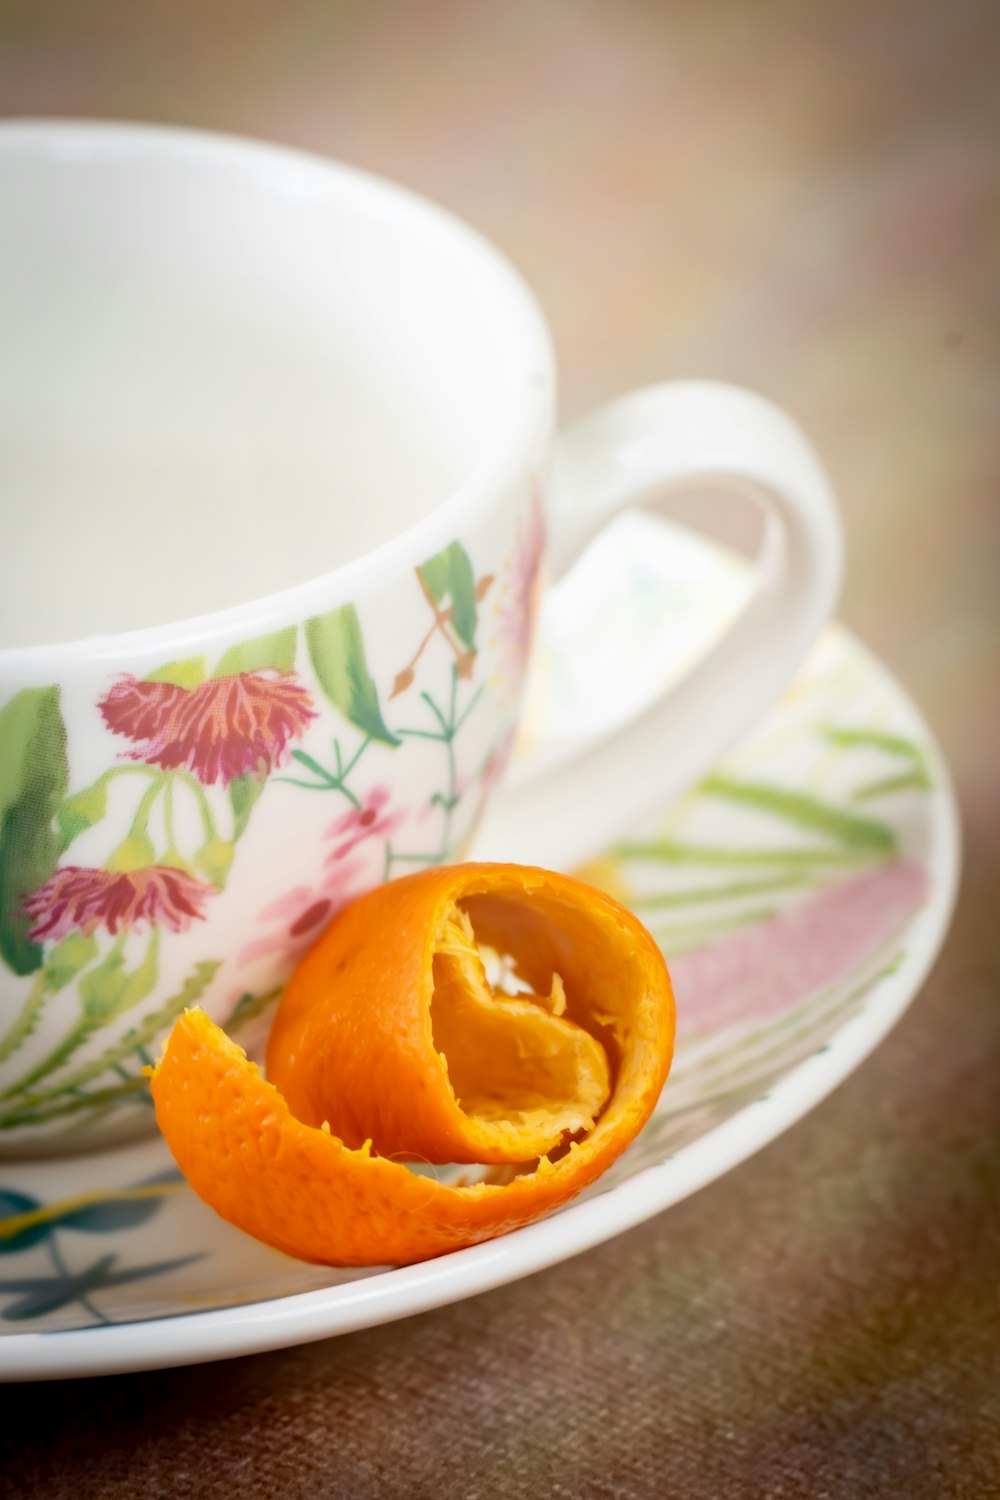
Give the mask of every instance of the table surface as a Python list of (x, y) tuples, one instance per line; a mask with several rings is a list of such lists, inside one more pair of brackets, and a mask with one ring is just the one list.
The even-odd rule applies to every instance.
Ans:
[(631, 385), (674, 376), (712, 376), (751, 384), (787, 407), (813, 435), (840, 491), (850, 554), (841, 615), (898, 673), (936, 728), (957, 779), (967, 836), (964, 884), (955, 926), (933, 976), (901, 1026), (857, 1074), (799, 1126), (729, 1177), (620, 1239), (518, 1285), (410, 1321), (291, 1351), (189, 1370), (4, 1391), (0, 1447), (10, 1497), (478, 1497), (925, 1497), (1000, 1495), (1000, 1023), (996, 930), (1000, 853), (997, 759), (1000, 300), (998, 12), (985, 4), (767, 0), (506, 3), (223, 3), (0, 2), (0, 112), (155, 118), (270, 137), (354, 161), (426, 192), (480, 226), (522, 267), (551, 315), (568, 417)]

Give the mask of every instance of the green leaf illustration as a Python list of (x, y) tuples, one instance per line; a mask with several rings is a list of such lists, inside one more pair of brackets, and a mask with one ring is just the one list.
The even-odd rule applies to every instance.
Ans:
[(855, 728), (830, 725), (821, 732), (829, 742), (844, 748), (860, 747), (877, 749), (889, 754), (900, 756), (922, 764), (925, 758), (923, 750), (912, 740), (901, 735), (865, 728)]
[(212, 674), (215, 678), (247, 672), (256, 672), (271, 668), (290, 673), (294, 666), (297, 632), (295, 625), (282, 630), (232, 647), (221, 657)]
[(117, 1255), (110, 1253), (82, 1272), (41, 1278), (28, 1278), (17, 1281), (0, 1281), (0, 1292), (17, 1292), (21, 1294), (18, 1300), (6, 1306), (2, 1316), (8, 1321), (24, 1321), (41, 1317), (78, 1302), (84, 1303), (93, 1293), (171, 1272), (203, 1258), (202, 1252), (126, 1270), (114, 1270), (119, 1260)]
[(45, 970), (49, 987), (56, 992), (60, 991), (78, 975), (97, 955), (98, 945), (94, 934), (85, 934), (78, 931), (70, 934), (51, 949), (45, 962)]
[(103, 1087), (93, 1091), (53, 1095), (52, 1101), (40, 1106), (22, 1109), (18, 1104), (12, 1105), (0, 1120), (0, 1130), (4, 1131), (18, 1129), (26, 1125), (35, 1126), (54, 1119), (62, 1119), (73, 1114), (105, 1112), (112, 1106), (125, 1103), (147, 1106), (151, 1104), (147, 1080), (141, 1075), (113, 1086)]
[(62, 839), (53, 826), (56, 811), (66, 795), (68, 776), (65, 729), (59, 706), (59, 688), (22, 689), (0, 712), (0, 744), (4, 748), (0, 768), (0, 956), (13, 972), (22, 975), (34, 972), (42, 963), (42, 948), (30, 940), (21, 898), (44, 884), (55, 868), (62, 849)]
[(14, 1224), (28, 1215), (35, 1215), (43, 1207), (38, 1200), (12, 1190), (0, 1188), (0, 1255), (21, 1251), (42, 1240), (51, 1233), (52, 1225), (43, 1218), (36, 1219), (16, 1229)]
[(217, 836), (204, 843), (195, 856), (195, 865), (219, 891), (225, 887), (233, 861), (234, 844)]
[(248, 991), (242, 995), (235, 1009), (227, 1022), (227, 1029), (231, 1030), (260, 1015), (277, 1002), (282, 992), (282, 987), (280, 986), (258, 996)]
[(928, 792), (933, 790), (933, 783), (928, 772), (921, 766), (908, 772), (874, 781), (856, 789), (852, 795), (852, 801), (861, 802), (878, 799), (904, 791)]
[(761, 848), (697, 845), (670, 839), (658, 839), (638, 842), (623, 842), (612, 847), (611, 854), (617, 858), (679, 866), (736, 868), (749, 867), (801, 868), (855, 866), (859, 861), (859, 856), (851, 851), (823, 846), (812, 848), (779, 847)]
[(638, 911), (679, 908), (712, 904), (721, 901), (728, 901), (808, 885), (811, 880), (807, 871), (793, 870), (787, 873), (746, 881), (734, 881), (685, 889), (646, 894), (635, 894), (630, 897), (630, 905)]
[(382, 717), (376, 688), (368, 670), (360, 624), (354, 606), (349, 604), (307, 621), (305, 628), (310, 658), (323, 691), (348, 721), (372, 738), (394, 747), (401, 743), (388, 729)]
[(418, 573), (431, 596), (438, 605), (451, 601), (451, 624), (460, 641), (474, 651), (477, 622), (476, 585), (472, 563), (467, 553), (460, 543), (455, 541), (442, 551), (434, 555), (419, 567)]
[(0, 1061), (4, 1061), (18, 1050), (35, 1032), (41, 1017), (49, 991), (49, 978), (47, 970), (44, 966), (36, 974), (30, 989), (10, 1025), (0, 1040)]
[(125, 973), (123, 954), (115, 948), (102, 963), (83, 975), (78, 985), (86, 1025), (91, 1029), (105, 1025), (146, 998), (154, 987), (158, 973), (159, 928), (153, 927), (145, 956), (133, 971)]
[(74, 839), (101, 820), (106, 814), (108, 795), (108, 782), (104, 776), (90, 786), (64, 800), (57, 810), (56, 819), (62, 837), (63, 849), (67, 848)]
[(128, 981), (123, 951), (115, 949), (80, 979), (79, 992), (87, 1030), (95, 1028), (115, 1014)]
[(813, 796), (765, 784), (739, 781), (713, 776), (702, 784), (702, 791), (707, 795), (750, 807), (800, 828), (826, 836), (847, 849), (859, 851), (888, 854), (896, 850), (895, 832), (885, 823), (849, 812)]
[(854, 789), (852, 801), (862, 802), (910, 790), (927, 792), (933, 790), (933, 782), (924, 750), (914, 741), (900, 735), (871, 729), (828, 726), (823, 732), (829, 742), (845, 749), (859, 748), (876, 750), (909, 763), (908, 768), (869, 782)]
[(206, 680), (207, 673), (206, 662), (204, 656), (196, 656), (168, 663), (156, 670), (147, 674), (144, 680), (152, 682), (162, 682), (189, 689), (197, 686)]
[(99, 1201), (90, 1203), (59, 1215), (55, 1222), (62, 1228), (68, 1228), (89, 1233), (110, 1233), (136, 1227), (146, 1222), (158, 1212), (167, 1196), (173, 1193), (184, 1180), (179, 1172), (168, 1172), (149, 1183), (123, 1189), (117, 1193), (110, 1192)]
[[(116, 1044), (63, 1076), (54, 1085), (26, 1094), (25, 1090), (51, 1068), (35, 1070), (6, 1092), (11, 1101), (0, 1119), (0, 1130), (31, 1121), (32, 1112), (38, 1111), (38, 1118), (50, 1118), (62, 1113), (98, 1104), (102, 1101), (91, 1095), (82, 1105), (76, 1091), (148, 1046), (184, 1009), (198, 1002), (220, 966), (219, 960), (198, 962), (177, 993), (168, 998), (160, 1008), (146, 1016)], [(81, 1029), (75, 1027), (68, 1044), (62, 1047), (56, 1064), (64, 1062), (81, 1040)], [(136, 1080), (132, 1080), (114, 1090), (116, 1095), (136, 1087)], [(146, 1088), (145, 1080), (139, 1080), (139, 1086)], [(93, 1026), (83, 1034), (89, 1036)]]
[(266, 776), (246, 774), (230, 782), (228, 792), (234, 816), (233, 843), (237, 842), (246, 830), (253, 807), (263, 791), (266, 784)]

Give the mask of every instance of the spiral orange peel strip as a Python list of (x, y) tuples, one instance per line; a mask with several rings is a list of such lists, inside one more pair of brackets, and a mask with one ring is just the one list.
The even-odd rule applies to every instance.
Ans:
[[(425, 871), (378, 888), (344, 910), (298, 967), (282, 999), (267, 1048), (267, 1079), (202, 1011), (190, 1010), (177, 1020), (151, 1079), (159, 1126), (189, 1183), (220, 1215), (255, 1237), (300, 1259), (340, 1266), (410, 1263), (491, 1238), (547, 1214), (588, 1186), (617, 1158), (648, 1120), (669, 1070), (674, 1036), (674, 1002), (664, 959), (640, 922), (613, 899), (569, 877), (519, 866), (470, 864)], [(507, 1163), (506, 1181), (451, 1185), (409, 1171), (404, 1161)], [(511, 996), (490, 989), (480, 949), (507, 955), (527, 992)]]

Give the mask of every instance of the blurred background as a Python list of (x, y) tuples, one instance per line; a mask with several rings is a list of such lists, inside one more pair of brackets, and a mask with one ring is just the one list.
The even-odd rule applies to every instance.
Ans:
[[(521, 268), (548, 314), (557, 347), (566, 420), (631, 386), (672, 377), (707, 376), (751, 385), (788, 409), (812, 437), (832, 475), (845, 519), (849, 555), (840, 615), (902, 678), (937, 732), (956, 776), (966, 822), (966, 875), (959, 915), (936, 980), (883, 1051), (779, 1151), (808, 1203), (809, 1155), (820, 1135), (892, 1095), (877, 1122), (889, 1180), (904, 1185), (915, 1161), (961, 1159), (954, 1192), (907, 1202), (915, 1247), (945, 1217), (958, 1260), (900, 1262), (878, 1391), (900, 1394), (892, 1422), (872, 1420), (857, 1369), (817, 1367), (809, 1423), (777, 1430), (758, 1421), (745, 1381), (755, 1339), (781, 1336), (780, 1309), (739, 1310), (728, 1364), (687, 1349), (694, 1384), (660, 1457), (685, 1494), (750, 1493), (698, 1486), (698, 1445), (730, 1443), (734, 1473), (756, 1473), (755, 1494), (898, 1494), (995, 1495), (986, 1394), (979, 1329), (996, 1328), (996, 1211), (1000, 1198), (996, 909), (1000, 886), (1000, 796), (997, 789), (1000, 526), (1000, 8), (977, 0), (686, 0), (239, 0), (0, 0), (0, 113), (157, 120), (264, 137), (344, 159), (413, 187), (473, 222)], [(246, 1410), (280, 1455), (285, 1430), (302, 1435), (332, 1380), (349, 1377), (425, 1434), (403, 1464), (414, 1494), (474, 1494), (433, 1480), (451, 1445), (494, 1476), (504, 1450), (476, 1449), (424, 1391), (394, 1382), (395, 1348), (426, 1349), (438, 1382), (464, 1313), (343, 1341), (324, 1367), (306, 1350), (247, 1365), (245, 1378), (206, 1371), (198, 1379), (232, 1457)], [(653, 1225), (629, 1240), (642, 1265), (669, 1244), (686, 1246), (688, 1269), (666, 1295), (697, 1299), (711, 1275), (739, 1257), (738, 1208), (724, 1183), (675, 1211), (657, 1253)], [(960, 1269), (970, 1276), (967, 1301), (949, 1305), (965, 1331), (909, 1345), (905, 1307), (915, 1286), (943, 1300)], [(540, 1346), (508, 1320), (511, 1293), (476, 1303), (501, 1367), (525, 1375)], [(649, 1451), (652, 1414), (619, 1395), (587, 1408), (621, 1454), (632, 1438)], [(573, 1338), (545, 1324), (543, 1277), (518, 1292), (540, 1337), (559, 1338), (538, 1368), (577, 1379)], [(286, 1468), (284, 1494), (370, 1494), (359, 1457), (354, 1490), (322, 1487), (308, 1457)], [(563, 1490), (543, 1463), (552, 1494), (624, 1494), (599, 1456)], [(841, 1491), (788, 1480), (790, 1453), (818, 1477), (825, 1450), (855, 1482)], [(641, 1329), (622, 1336), (615, 1378), (634, 1385), (645, 1355)], [(285, 1409), (269, 1404), (278, 1364), (300, 1395)], [(577, 1263), (593, 1295), (608, 1246)], [(738, 1174), (744, 1209), (764, 1180), (754, 1165)], [(813, 1328), (837, 1326), (836, 1287)], [(182, 1407), (183, 1371), (158, 1385)], [(136, 1433), (119, 1423), (107, 1440), (126, 1450)], [(489, 1376), (479, 1369), (479, 1413), (489, 1412)], [(233, 1378), (245, 1407), (214, 1394)], [(464, 1396), (456, 1366), (450, 1398)]]
[(201, 3), (197, 0), (0, 0), (0, 113), (167, 121), (264, 137), (331, 155), (398, 180), (450, 207), (492, 237), (525, 274), (549, 316), (559, 358), (565, 419), (639, 383), (698, 375), (746, 383), (786, 406), (811, 435), (832, 475), (845, 517), (849, 554), (841, 615), (902, 676), (939, 732), (965, 790), (986, 795), (989, 689), (1000, 677), (1000, 634), (992, 604), (1000, 555), (1000, 88), (1000, 11), (981, 0), (841, 0), (837, 5), (796, 0), (544, 0), (314, 0)]

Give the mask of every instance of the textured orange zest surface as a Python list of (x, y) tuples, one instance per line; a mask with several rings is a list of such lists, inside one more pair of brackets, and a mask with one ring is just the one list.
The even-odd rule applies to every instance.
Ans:
[[(204, 1012), (190, 1010), (177, 1021), (151, 1081), (159, 1125), (190, 1185), (223, 1217), (259, 1239), (302, 1259), (335, 1265), (402, 1264), (479, 1242), (532, 1221), (582, 1191), (617, 1158), (648, 1119), (670, 1067), (674, 1029), (673, 995), (662, 955), (637, 919), (607, 896), (565, 876), (515, 866), (467, 865), (423, 872), (378, 888), (343, 911), (298, 968), (284, 996), (269, 1042), (266, 1080)], [(410, 1160), (515, 1162), (512, 1180), (455, 1187), (412, 1173), (402, 1162)], [(486, 982), (477, 944), (508, 956), (527, 993), (514, 997), (493, 993)]]

